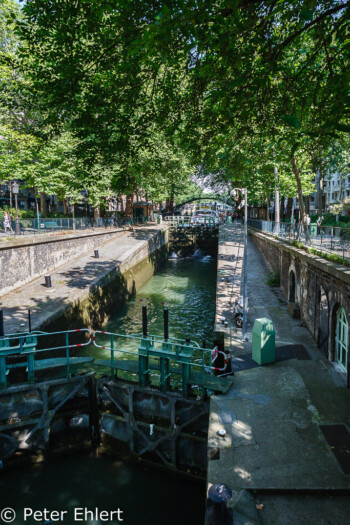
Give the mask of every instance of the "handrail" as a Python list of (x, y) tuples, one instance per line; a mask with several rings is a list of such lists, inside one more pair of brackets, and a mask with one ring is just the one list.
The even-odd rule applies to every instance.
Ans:
[(257, 219), (248, 219), (248, 226), (260, 231), (265, 234), (274, 236), (288, 242), (305, 244), (306, 247), (312, 248), (320, 252), (331, 253), (336, 254), (346, 260), (350, 260), (350, 228), (330, 226), (319, 224), (315, 224), (305, 225), (301, 223), (279, 222), (269, 221)]
[[(225, 370), (227, 366), (227, 361), (225, 353), (216, 348), (212, 349), (201, 348), (196, 342), (196, 346), (186, 343), (186, 340), (173, 338), (173, 341), (178, 341), (181, 343), (172, 343), (171, 339), (165, 340), (160, 337), (151, 334), (141, 339), (139, 335), (127, 335), (103, 331), (95, 331), (92, 336), (92, 339), (94, 346), (113, 352), (117, 352), (139, 356), (138, 348), (135, 352), (121, 348), (117, 348), (114, 346), (115, 338), (119, 338), (136, 340), (142, 343), (142, 341), (152, 343), (151, 347), (156, 350), (154, 343), (160, 343), (159, 351), (162, 351), (163, 343), (175, 348), (168, 349), (169, 356), (175, 358), (173, 359), (177, 362), (177, 357), (182, 357), (179, 348), (186, 352), (191, 351), (196, 352), (200, 351), (202, 354), (201, 364), (193, 360), (190, 365), (195, 367), (202, 368), (208, 371), (208, 369), (219, 371)], [(111, 336), (113, 339), (113, 343), (111, 342), (111, 346), (101, 345), (96, 342), (96, 337), (98, 334)], [(219, 354), (223, 355), (225, 364), (224, 368), (219, 368), (211, 365), (217, 358)], [(206, 353), (210, 359), (210, 364), (205, 364), (204, 359)], [(192, 356), (188, 353), (188, 357), (196, 357)], [(180, 359), (178, 363), (183, 363)]]
[[(0, 389), (7, 388), (7, 376), (10, 371), (21, 367), (27, 367), (28, 379), (28, 383), (35, 383), (35, 369), (37, 371), (35, 358), (38, 354), (45, 353), (52, 351), (65, 350), (64, 359), (55, 357), (51, 359), (38, 360), (37, 363), (41, 363), (41, 369), (50, 369), (65, 366), (65, 374), (68, 379), (71, 376), (70, 371), (70, 364), (86, 362), (94, 358), (70, 358), (70, 350), (90, 345), (92, 335), (90, 330), (86, 328), (47, 333), (36, 331), (13, 334), (9, 336), (4, 336), (0, 338)], [(44, 337), (58, 336), (63, 334), (64, 340), (64, 344), (59, 346), (52, 346), (45, 348), (37, 348), (38, 341)], [(83, 342), (73, 343), (69, 340), (69, 336), (74, 333), (89, 334), (88, 340)], [(26, 361), (12, 361), (15, 357), (26, 358)], [(8, 358), (12, 358), (11, 362), (7, 362)]]
[[(92, 333), (88, 328), (84, 328), (80, 329), (75, 329), (63, 331), (53, 332), (41, 332), (37, 331), (21, 333), (17, 334), (12, 334), (8, 336), (1, 336), (0, 341), (6, 340), (11, 341), (19, 340), (20, 345), (14, 345), (13, 348), (21, 345), (21, 341), (30, 337), (34, 337), (37, 339), (41, 337), (47, 336), (51, 336), (63, 334), (68, 334), (72, 333), (85, 332), (89, 334), (89, 338), (87, 342), (72, 344), (66, 343), (62, 346), (51, 347), (43, 349), (36, 349), (31, 352), (36, 353), (57, 350), (63, 349), (80, 347), (87, 346), (91, 343)], [(7, 347), (0, 347), (0, 355), (2, 350)], [(8, 348), (12, 348), (11, 346)]]

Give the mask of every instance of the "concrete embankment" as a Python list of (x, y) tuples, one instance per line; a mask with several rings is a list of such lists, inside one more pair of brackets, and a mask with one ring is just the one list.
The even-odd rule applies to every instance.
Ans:
[[(134, 235), (130, 232), (116, 232), (84, 239), (79, 249), (78, 239), (73, 239), (76, 258), (51, 270), (52, 288), (45, 288), (43, 275), (18, 289), (1, 297), (1, 307), (4, 311), (5, 333), (14, 333), (27, 329), (27, 309), (32, 311), (32, 328), (44, 328), (50, 330), (81, 326), (98, 328), (107, 322), (111, 314), (118, 310), (132, 294), (136, 292), (157, 270), (167, 258), (168, 246), (168, 229), (163, 226), (152, 225), (147, 227), (142, 227), (134, 229)], [(41, 245), (40, 249), (48, 253), (58, 246), (51, 243), (47, 245)], [(17, 262), (12, 261), (18, 275), (21, 271), (21, 258)], [(95, 258), (91, 248), (99, 248), (99, 258)], [(84, 242), (92, 243), (87, 254)]]
[[(288, 305), (281, 290), (266, 285), (268, 270), (250, 237), (248, 242), (248, 342), (243, 342), (235, 328), (232, 312), (230, 286), (238, 292), (240, 288), (240, 272), (235, 273), (234, 259), (244, 256), (238, 249), (238, 241), (242, 233), (232, 228), (232, 233), (225, 232), (226, 227), (220, 230), (219, 243), (219, 270), (226, 270), (218, 275), (217, 318), (216, 329), (225, 333), (225, 345), (232, 355), (232, 368), (235, 373), (233, 387), (226, 395), (210, 397), (210, 414), (208, 438), (208, 489), (213, 483), (226, 484), (233, 493), (228, 505), (233, 514), (233, 523), (253, 524), (324, 523), (323, 516), (332, 516), (336, 505), (340, 524), (345, 522), (350, 508), (349, 500), (342, 499), (350, 491), (349, 464), (345, 450), (349, 441), (349, 413), (350, 393), (336, 369), (318, 349), (306, 327), (300, 324), (300, 320), (291, 318), (288, 312)], [(276, 333), (276, 363), (260, 366), (251, 359), (252, 330), (255, 319), (265, 317), (272, 319)], [(275, 266), (280, 261), (277, 250), (272, 257)], [(227, 326), (222, 326), (221, 317), (227, 321)], [(331, 441), (337, 432), (337, 444)], [(219, 430), (225, 430), (224, 436), (220, 435)]]

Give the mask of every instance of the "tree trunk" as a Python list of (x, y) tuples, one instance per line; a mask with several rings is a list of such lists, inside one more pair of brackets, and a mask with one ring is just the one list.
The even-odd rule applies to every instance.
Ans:
[(269, 193), (267, 193), (266, 198), (266, 220), (269, 221), (270, 221), (270, 202)]
[(94, 209), (94, 219), (96, 219), (100, 218), (100, 206), (96, 206)]
[(323, 205), (323, 193), (324, 181), (323, 176), (320, 171), (319, 177), (318, 188), (318, 214), (321, 218), (322, 215)]
[(68, 206), (68, 202), (67, 198), (64, 198), (63, 201), (64, 215), (68, 215), (69, 211)]
[(305, 199), (305, 213), (308, 214), (310, 213), (310, 201), (309, 196), (306, 196)]
[(40, 208), (42, 216), (46, 216), (47, 214), (46, 197), (45, 193), (41, 192), (40, 193)]
[(12, 208), (12, 181), (10, 181), (9, 184), (9, 193), (10, 191), (9, 196), (10, 196), (9, 207)]
[(301, 218), (301, 222), (304, 223), (305, 216), (303, 200), (302, 185), (301, 186), (300, 172), (297, 167), (295, 156), (293, 156), (291, 160), (292, 165), (292, 169), (297, 185), (297, 189), (299, 204), (300, 214)]
[(172, 212), (174, 211), (174, 193), (171, 193), (169, 200), (169, 211)]
[(133, 217), (133, 203), (134, 195), (135, 194), (131, 193), (126, 197), (126, 217), (131, 218)]
[(275, 182), (275, 222), (278, 223), (280, 222), (280, 197), (278, 185), (278, 171), (276, 167), (274, 168)]
[(72, 207), (72, 214), (73, 230), (75, 230), (76, 229), (75, 224), (75, 205), (73, 202)]

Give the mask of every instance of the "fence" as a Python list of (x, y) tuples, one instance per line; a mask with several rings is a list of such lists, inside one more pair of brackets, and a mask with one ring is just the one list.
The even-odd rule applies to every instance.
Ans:
[[(95, 219), (89, 218), (78, 218), (74, 219), (70, 218), (43, 218), (39, 221), (36, 219), (19, 219), (20, 233), (21, 235), (50, 233), (54, 232), (83, 230), (99, 228), (118, 227), (122, 227), (142, 224), (150, 221), (150, 217), (117, 218), (117, 219), (111, 218), (99, 218)], [(4, 230), (3, 223), (1, 223), (2, 231), (2, 235), (15, 235), (16, 225), (16, 220), (11, 220), (11, 229)]]
[(253, 219), (249, 219), (247, 224), (253, 228), (290, 242), (297, 241), (315, 249), (321, 252), (336, 254), (347, 260), (350, 260), (350, 229), (340, 227), (320, 226), (313, 224), (307, 226), (300, 223), (286, 223)]
[(171, 227), (181, 227), (200, 226), (213, 227), (218, 226), (219, 222), (219, 218), (212, 216), (214, 217), (206, 216), (208, 217), (182, 216), (165, 216), (164, 221)]
[[(118, 371), (138, 376), (139, 385), (144, 386), (151, 384), (151, 376), (158, 376), (157, 384), (164, 391), (181, 384), (183, 396), (187, 396), (190, 388), (199, 388), (204, 392), (209, 389), (216, 391), (226, 391), (230, 386), (225, 379), (214, 376), (213, 371), (224, 371), (227, 366), (226, 355), (216, 347), (212, 349), (201, 348), (196, 342), (172, 338), (165, 339), (154, 335), (145, 336), (141, 334), (127, 335), (101, 331), (92, 332), (86, 328), (48, 333), (39, 331), (19, 333), (0, 337), (0, 390), (8, 388), (8, 376), (12, 375), (9, 383), (14, 386), (26, 379), (29, 384), (37, 381), (36, 375), (43, 372), (53, 374), (58, 377), (71, 377), (72, 369), (90, 364), (110, 369), (111, 378), (115, 378)], [(83, 347), (89, 346), (91, 342), (99, 349), (105, 350), (109, 353), (108, 359), (95, 360), (98, 354), (87, 356), (81, 355), (84, 351)], [(71, 353), (78, 351), (78, 356)]]

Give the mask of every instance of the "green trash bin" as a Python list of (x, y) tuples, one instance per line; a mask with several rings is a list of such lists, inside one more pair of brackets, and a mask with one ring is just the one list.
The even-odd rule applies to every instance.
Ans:
[(310, 223), (310, 232), (311, 236), (316, 236), (317, 234), (317, 224), (315, 223)]
[(252, 359), (260, 365), (271, 363), (275, 363), (275, 331), (272, 320), (266, 318), (262, 318), (260, 319), (256, 319), (254, 325), (252, 335)]

